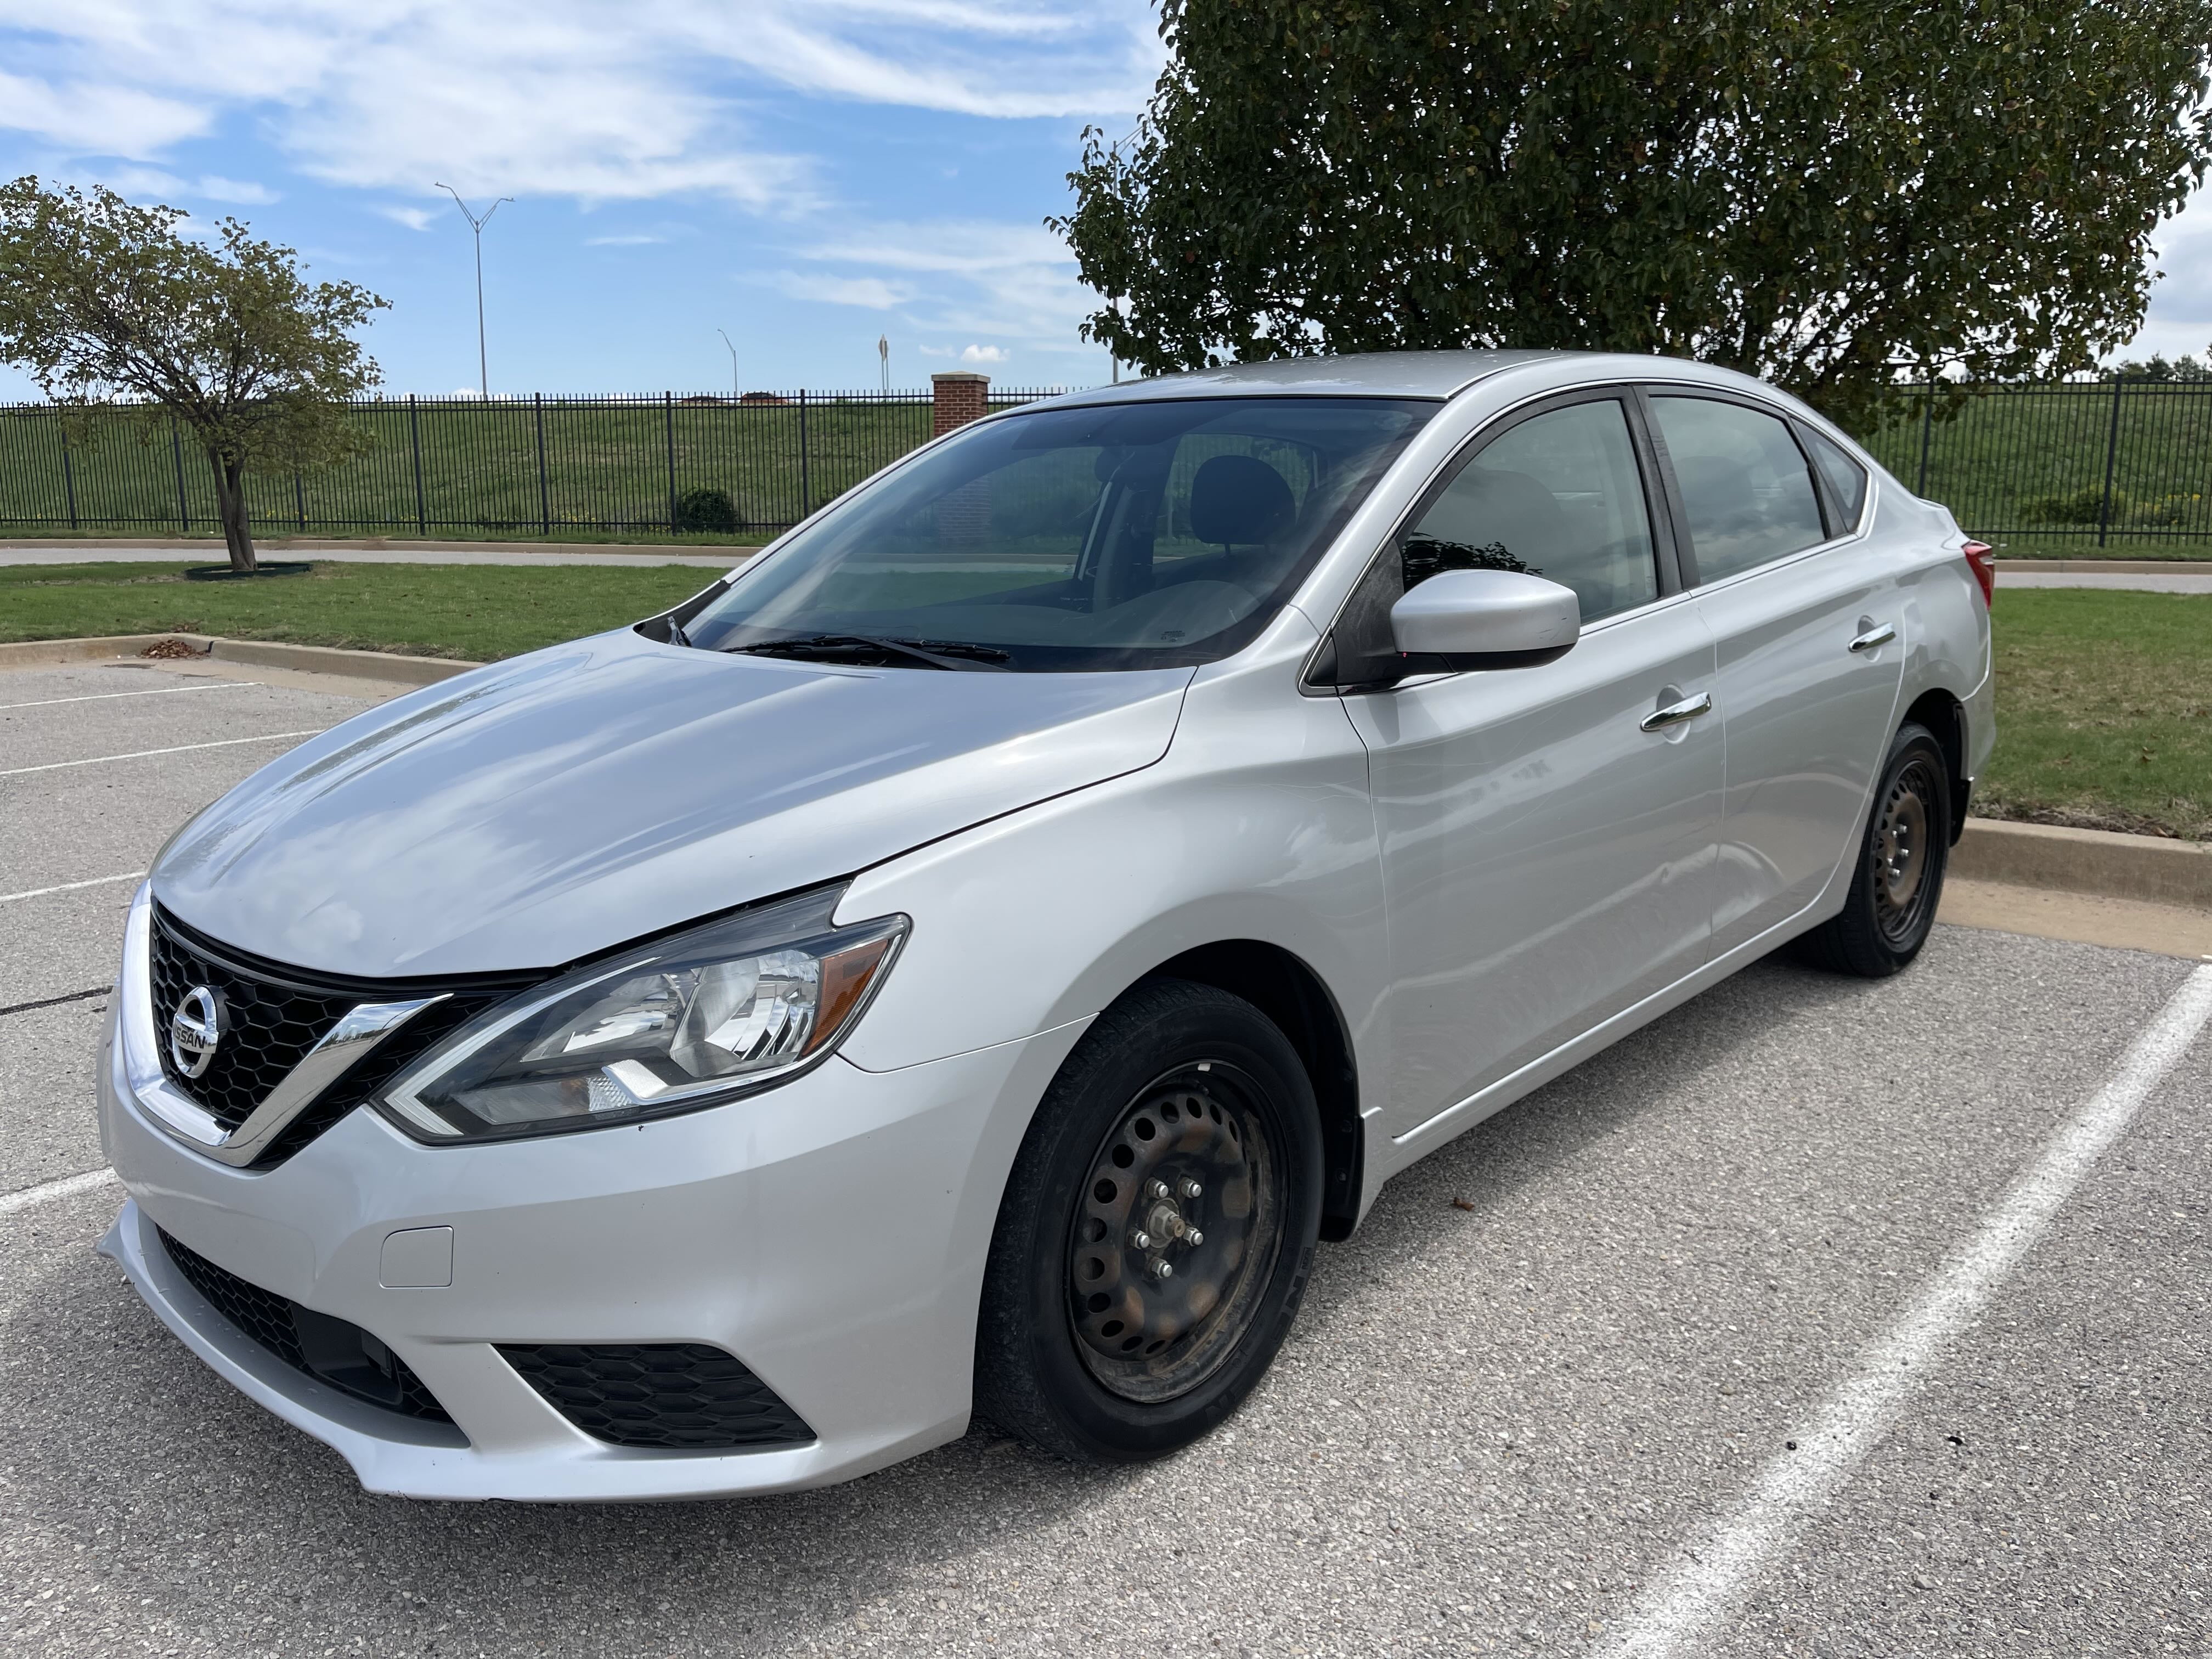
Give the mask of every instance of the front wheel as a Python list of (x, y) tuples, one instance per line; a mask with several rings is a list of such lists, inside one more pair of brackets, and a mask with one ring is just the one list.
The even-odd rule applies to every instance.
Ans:
[(1938, 908), (1951, 838), (1952, 812), (1948, 767), (1934, 734), (1915, 722), (1899, 728), (1882, 769), (1845, 906), (1839, 915), (1802, 938), (1797, 951), (1810, 964), (1866, 978), (1887, 977), (1911, 963), (1926, 941)]
[(1287, 1038), (1255, 1006), (1218, 988), (1176, 980), (1141, 985), (1101, 1015), (1069, 1057), (1041, 1104), (1010, 1176), (987, 1267), (978, 1332), (976, 1405), (995, 1424), (1043, 1448), (1083, 1462), (1127, 1462), (1160, 1456), (1195, 1441), (1231, 1414), (1267, 1370), (1295, 1316), (1310, 1268), (1321, 1213), (1322, 1144), (1311, 1084)]

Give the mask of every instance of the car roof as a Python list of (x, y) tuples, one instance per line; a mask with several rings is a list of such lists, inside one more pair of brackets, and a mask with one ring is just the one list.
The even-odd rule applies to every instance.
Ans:
[(1521, 364), (1592, 354), (1537, 350), (1470, 350), (1413, 351), (1292, 357), (1154, 377), (1083, 391), (1050, 400), (1060, 406), (1232, 395), (1334, 395), (1447, 399), (1486, 377)]

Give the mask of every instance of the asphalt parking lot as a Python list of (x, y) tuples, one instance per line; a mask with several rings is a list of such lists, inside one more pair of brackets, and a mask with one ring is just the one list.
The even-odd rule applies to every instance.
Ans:
[(2211, 1651), (2212, 1035), (2199, 1035), (2212, 972), (2170, 957), (1944, 927), (1908, 975), (1869, 985), (1766, 963), (1741, 975), (1481, 1127), (1395, 1182), (1354, 1241), (1324, 1249), (1303, 1318), (1268, 1382), (1229, 1430), (1174, 1462), (1130, 1471), (1071, 1469), (988, 1432), (848, 1487), (753, 1502), (589, 1509), (423, 1504), (363, 1496), (338, 1458), (234, 1394), (160, 1328), (92, 1245), (116, 1211), (92, 1117), (92, 1067), (131, 881), (179, 821), (288, 745), (366, 704), (298, 677), (256, 685), (137, 667), (83, 665), (0, 672), (0, 1650), (26, 1655), (1382, 1654), (2201, 1655)]

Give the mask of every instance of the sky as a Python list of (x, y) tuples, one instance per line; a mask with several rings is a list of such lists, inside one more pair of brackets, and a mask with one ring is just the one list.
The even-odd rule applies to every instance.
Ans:
[[(207, 219), (231, 213), (299, 252), (315, 276), (352, 279), (392, 301), (366, 336), (390, 393), (473, 392), (479, 378), (471, 235), (447, 184), (479, 215), (503, 197), (482, 238), (489, 385), (494, 393), (708, 392), (877, 386), (878, 337), (888, 339), (892, 385), (921, 386), (936, 369), (977, 368), (1006, 386), (1089, 386), (1109, 378), (1108, 357), (1077, 332), (1093, 302), (1044, 217), (1064, 210), (1085, 126), (1130, 130), (1162, 63), (1154, 13), (1143, 0), (0, 0), (0, 174), (107, 186)], [(2212, 192), (2163, 229), (2151, 318), (2130, 354), (2203, 352), (2212, 339)], [(0, 401), (35, 395), (27, 379), (0, 366)]]

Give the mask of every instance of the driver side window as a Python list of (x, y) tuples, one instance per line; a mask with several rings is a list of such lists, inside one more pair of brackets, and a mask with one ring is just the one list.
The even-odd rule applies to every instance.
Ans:
[(1472, 568), (1524, 571), (1564, 585), (1577, 592), (1584, 623), (1649, 603), (1659, 593), (1653, 541), (1642, 481), (1624, 405), (1609, 397), (1554, 410), (1512, 425), (1473, 457), (1401, 541), (1406, 588), (1442, 570)]

